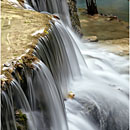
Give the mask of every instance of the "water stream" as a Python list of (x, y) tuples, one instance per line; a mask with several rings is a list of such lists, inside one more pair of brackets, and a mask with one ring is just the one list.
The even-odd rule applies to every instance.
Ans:
[[(65, 21), (62, 17), (64, 13), (68, 14), (67, 8), (62, 12), (58, 12), (63, 7), (59, 6), (60, 2), (62, 6), (65, 1), (57, 0), (52, 4), (52, 1), (47, 2), (47, 1), (28, 0), (27, 3), (30, 4), (25, 6), (31, 8), (37, 11), (48, 11), (51, 13), (59, 13), (62, 20), (63, 21), (54, 19), (49, 30), (49, 34), (44, 37), (40, 38), (33, 54), (41, 60), (33, 64), (35, 68), (31, 69), (25, 66), (21, 72), (24, 77), (24, 83), (21, 83), (16, 72), (13, 76), (14, 78), (10, 85), (6, 91), (2, 93), (2, 110), (3, 115), (2, 130), (17, 130), (15, 122), (15, 118), (14, 105), (17, 109), (21, 109), (27, 116), (28, 122), (28, 130), (129, 130), (128, 121), (129, 114), (128, 107), (128, 57), (121, 57), (108, 52), (102, 48), (97, 48), (95, 44), (87, 43), (82, 43), (80, 39), (74, 33), (70, 28), (69, 24), (69, 20)], [(74, 99), (68, 99), (67, 94), (72, 91), (75, 95)], [(58, 9), (58, 11), (48, 9)]]

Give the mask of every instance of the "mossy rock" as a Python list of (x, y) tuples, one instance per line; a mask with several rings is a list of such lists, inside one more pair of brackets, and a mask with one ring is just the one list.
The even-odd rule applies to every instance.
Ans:
[(17, 130), (27, 130), (27, 118), (25, 114), (23, 114), (21, 110), (17, 110), (15, 114), (16, 122)]

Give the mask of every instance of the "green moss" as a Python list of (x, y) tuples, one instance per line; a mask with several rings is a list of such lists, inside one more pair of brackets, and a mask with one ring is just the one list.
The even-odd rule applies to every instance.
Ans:
[(26, 114), (23, 114), (21, 110), (17, 110), (15, 115), (16, 121), (17, 130), (27, 130), (27, 119)]

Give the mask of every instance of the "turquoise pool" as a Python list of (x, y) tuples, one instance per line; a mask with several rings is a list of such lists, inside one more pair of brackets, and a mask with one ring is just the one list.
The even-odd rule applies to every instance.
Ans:
[[(99, 13), (108, 14), (112, 14), (118, 16), (118, 18), (123, 20), (128, 21), (129, 19), (129, 1), (127, 0), (97, 0), (97, 4)], [(86, 8), (86, 0), (77, 0), (77, 7), (80, 8)]]

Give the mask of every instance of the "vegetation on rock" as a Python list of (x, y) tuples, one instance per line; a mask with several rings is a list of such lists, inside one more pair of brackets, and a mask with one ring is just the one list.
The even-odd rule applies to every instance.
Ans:
[(72, 26), (76, 33), (79, 33), (77, 34), (82, 35), (81, 30), (81, 28), (79, 18), (77, 11), (76, 2), (76, 0), (67, 0), (67, 2), (68, 4), (70, 17)]
[(21, 110), (17, 110), (15, 114), (16, 122), (17, 130), (27, 130), (27, 119), (26, 114), (23, 114)]

